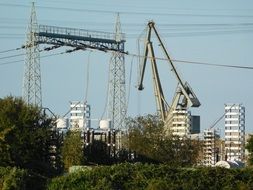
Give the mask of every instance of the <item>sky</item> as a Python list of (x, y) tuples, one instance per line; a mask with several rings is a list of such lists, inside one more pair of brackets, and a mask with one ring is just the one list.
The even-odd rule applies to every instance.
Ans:
[[(138, 54), (137, 42), (141, 43), (140, 36), (150, 20), (154, 21), (158, 31), (172, 59), (221, 65), (232, 65), (246, 67), (253, 67), (252, 59), (253, 41), (253, 1), (249, 0), (162, 0), (129, 0), (125, 1), (119, 0), (85, 0), (37, 0), (35, 2), (38, 24), (55, 26), (79, 28), (89, 30), (108, 32), (114, 32), (117, 12), (120, 16), (122, 32), (126, 34), (125, 50), (133, 54)], [(47, 52), (42, 52), (40, 61), (42, 82), (42, 97), (43, 107), (49, 107), (56, 115), (63, 116), (69, 109), (70, 101), (82, 101), (86, 98), (91, 107), (91, 119), (101, 118), (106, 107), (109, 69), (109, 65), (111, 54), (92, 50), (82, 51), (42, 58), (46, 55), (50, 55), (64, 51), (69, 48), (58, 48), (60, 49)], [(201, 102), (201, 106), (190, 110), (193, 114), (201, 116), (201, 130), (208, 128), (224, 113), (224, 103), (242, 103), (246, 109), (246, 132), (253, 132), (253, 87), (253, 70), (249, 69), (222, 67), (178, 62), (174, 62), (178, 72), (183, 80), (188, 82)], [(9, 95), (21, 97), (22, 93), (22, 88), (24, 65), (24, 50), (5, 51), (21, 47), (25, 42), (31, 7), (31, 0), (0, 0), (0, 99)], [(126, 73), (126, 92), (128, 111), (128, 116), (134, 117), (138, 115), (154, 114), (156, 109), (151, 76), (151, 67), (148, 61), (144, 83), (145, 88), (141, 93), (136, 89), (138, 74), (138, 59), (130, 55), (125, 57)], [(166, 61), (158, 61), (158, 67), (166, 99), (171, 102), (177, 83), (169, 65)], [(224, 119), (215, 126), (224, 131)], [(155, 49), (157, 57), (163, 57), (158, 45)]]

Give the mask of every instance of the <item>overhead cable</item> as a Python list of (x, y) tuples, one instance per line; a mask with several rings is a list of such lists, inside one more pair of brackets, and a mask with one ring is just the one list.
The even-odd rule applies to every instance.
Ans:
[(0, 51), (0, 53), (5, 53), (18, 50), (22, 49), (22, 47), (20, 48), (16, 48), (5, 50)]
[[(17, 60), (8, 62), (0, 63), (0, 66), (10, 64), (21, 62), (25, 61), (23, 60), (25, 59), (19, 59), (21, 60)], [(67, 53), (66, 51), (58, 53), (48, 55), (40, 56), (40, 58), (44, 58), (54, 56), (61, 55)]]
[[(216, 14), (199, 14), (181, 13), (161, 13), (155, 12), (157, 13), (152, 13), (152, 15), (165, 16), (177, 16), (196, 17), (233, 17), (252, 18), (253, 16), (253, 15), (236, 15), (220, 14), (214, 15)], [(59, 7), (41, 6), (35, 6), (38, 8), (45, 9), (58, 10), (62, 10), (76, 12), (86, 12), (99, 13), (110, 14), (114, 14), (117, 12), (110, 10), (105, 10), (87, 9), (73, 8)], [(150, 15), (150, 12), (146, 12), (128, 11), (116, 11), (120, 13), (120, 14), (135, 15)], [(29, 8), (31, 7), (29, 5), (17, 4), (4, 3), (0, 3), (0, 6), (22, 7)]]
[(204, 62), (188, 61), (184, 60), (180, 60), (174, 59), (176, 60), (171, 60), (175, 62), (186, 63), (192, 64), (203, 65), (211, 66), (222, 67), (234, 68), (241, 69), (253, 69), (253, 67), (247, 66), (231, 65), (221, 64), (217, 64)]
[[(183, 63), (199, 65), (207, 66), (222, 67), (230, 68), (243, 69), (247, 69), (252, 70), (253, 68), (253, 67), (249, 66), (232, 65), (222, 64), (218, 64), (205, 62), (191, 61), (186, 60), (172, 59), (173, 62)], [(67, 53), (71, 53), (71, 52), (79, 50), (80, 49), (75, 49), (73, 50), (67, 50), (63, 52), (59, 53), (52, 54), (43, 56), (41, 56), (41, 58), (53, 56), (62, 54)], [(139, 58), (145, 58), (145, 56), (139, 55), (133, 53), (125, 52), (119, 52), (121, 53), (125, 54), (123, 55), (131, 56)], [(0, 63), (0, 65), (3, 65), (15, 63), (20, 62), (25, 60), (23, 59), (21, 60), (12, 61), (8, 62)], [(24, 55), (26, 54), (19, 54), (15, 55), (3, 57), (0, 57), (0, 59), (4, 59)], [(168, 59), (167, 58), (155, 57), (155, 59), (164, 61), (168, 61)], [(147, 57), (148, 59), (152, 59), (152, 57), (148, 56)], [(44, 48), (46, 49), (40, 50), (41, 51), (39, 52), (44, 51), (48, 48)], [(108, 50), (109, 53), (109, 51), (111, 52), (113, 50)], [(10, 50), (6, 50), (4, 51), (8, 51)], [(10, 49), (13, 50), (15, 49)]]
[(26, 55), (23, 53), (22, 54), (10, 55), (11, 56), (0, 57), (0, 59), (5, 59), (15, 57), (22, 56)]
[[(39, 51), (39, 52), (48, 51), (61, 47), (58, 45), (53, 45), (55, 46), (46, 47), (40, 50)], [(22, 54), (10, 55), (11, 56), (0, 57), (0, 61), (2, 59), (6, 59), (9, 58), (23, 56), (27, 54), (23, 53)], [(2, 51), (2, 53), (4, 53), (15, 50), (23, 49), (27, 47), (29, 47), (24, 45), (22, 47), (9, 50)], [(75, 49), (73, 50), (66, 50), (66, 53), (69, 53), (73, 51), (77, 51)]]
[[(248, 69), (252, 70), (253, 68), (253, 67), (247, 66), (234, 65), (218, 64), (203, 62), (191, 61), (175, 59), (172, 59), (173, 62), (177, 62), (184, 63), (200, 65), (210, 66), (221, 67), (233, 68), (240, 69)], [(137, 57), (141, 58), (145, 58), (145, 56), (135, 54), (131, 53), (128, 53), (128, 51), (125, 55)], [(154, 58), (155, 59), (157, 60), (168, 61), (168, 59), (167, 58), (155, 57)], [(146, 57), (149, 59), (153, 59), (153, 58), (154, 57), (149, 56)]]

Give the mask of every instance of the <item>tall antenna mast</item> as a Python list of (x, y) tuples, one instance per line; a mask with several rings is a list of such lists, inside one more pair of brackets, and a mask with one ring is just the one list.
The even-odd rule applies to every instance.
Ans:
[(124, 54), (120, 53), (121, 52), (124, 52), (124, 43), (122, 43), (123, 37), (121, 30), (121, 26), (119, 14), (117, 16), (115, 28), (115, 40), (118, 42), (117, 47), (120, 51), (120, 52), (113, 52), (110, 60), (109, 71), (110, 78), (109, 81), (109, 94), (108, 99), (109, 97), (108, 106), (108, 116), (112, 121), (112, 127), (115, 129), (125, 129), (126, 104), (126, 97), (125, 76), (125, 63)]
[(30, 22), (28, 26), (27, 37), (25, 48), (26, 49), (25, 62), (24, 74), (23, 81), (22, 97), (25, 102), (39, 107), (42, 107), (42, 99), (41, 84), (41, 80), (40, 61), (39, 46), (36, 42), (36, 35), (35, 35), (38, 31), (38, 27), (35, 8), (34, 2), (33, 1), (31, 11)]

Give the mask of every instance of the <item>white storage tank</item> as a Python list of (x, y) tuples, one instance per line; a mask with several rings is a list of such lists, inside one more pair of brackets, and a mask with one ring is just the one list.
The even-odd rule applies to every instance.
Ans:
[(99, 123), (100, 129), (105, 129), (106, 130), (111, 128), (111, 120), (107, 119), (108, 120), (100, 120), (100, 125)]
[(66, 118), (58, 118), (56, 122), (57, 124), (57, 128), (60, 129), (64, 129), (68, 128), (68, 119)]

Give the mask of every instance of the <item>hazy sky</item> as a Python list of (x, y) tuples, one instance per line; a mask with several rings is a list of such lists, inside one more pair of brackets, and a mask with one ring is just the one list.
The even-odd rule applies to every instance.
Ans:
[[(109, 0), (105, 1), (99, 0), (86, 1), (82, 0), (36, 0), (36, 7), (38, 23), (48, 25), (79, 28), (109, 32), (114, 32), (114, 26), (117, 12), (119, 12), (123, 31), (126, 35), (126, 52), (137, 53), (137, 40), (149, 20), (153, 20), (157, 27), (172, 59), (202, 62), (214, 64), (247, 66), (252, 67), (253, 35), (253, 0), (247, 0), (173, 0), (158, 0), (154, 1), (148, 0)], [(43, 106), (48, 107), (59, 116), (65, 114), (69, 108), (69, 101), (76, 100), (83, 100), (86, 92), (87, 74), (89, 72), (88, 102), (91, 106), (91, 117), (95, 119), (101, 117), (106, 103), (106, 98), (110, 53), (83, 51), (44, 58), (41, 58), (42, 86)], [(188, 82), (201, 102), (201, 107), (197, 109), (191, 109), (193, 113), (201, 116), (201, 130), (207, 128), (224, 113), (224, 103), (242, 103), (246, 108), (246, 132), (253, 132), (253, 91), (252, 87), (253, 81), (253, 69), (239, 69), (189, 64), (185, 63), (174, 63), (183, 80)], [(24, 65), (23, 61), (12, 63), (24, 59), (23, 50), (6, 52), (2, 51), (20, 47), (25, 43), (26, 30), (30, 14), (31, 0), (0, 0), (0, 98), (8, 95), (21, 96)], [(129, 99), (128, 108), (128, 115), (133, 116), (140, 114), (154, 113), (156, 110), (150, 71), (150, 63), (148, 65), (144, 83), (145, 89), (140, 94), (135, 87), (137, 79), (137, 72), (138, 60), (126, 55), (126, 88)], [(158, 62), (166, 99), (171, 102), (177, 83), (168, 63), (162, 61)], [(61, 52), (69, 48), (61, 48), (57, 50), (41, 53), (42, 56)], [(157, 57), (164, 56), (158, 51), (159, 47), (155, 47)], [(224, 121), (221, 121), (216, 127), (224, 128)], [(90, 66), (87, 71), (88, 61)]]

